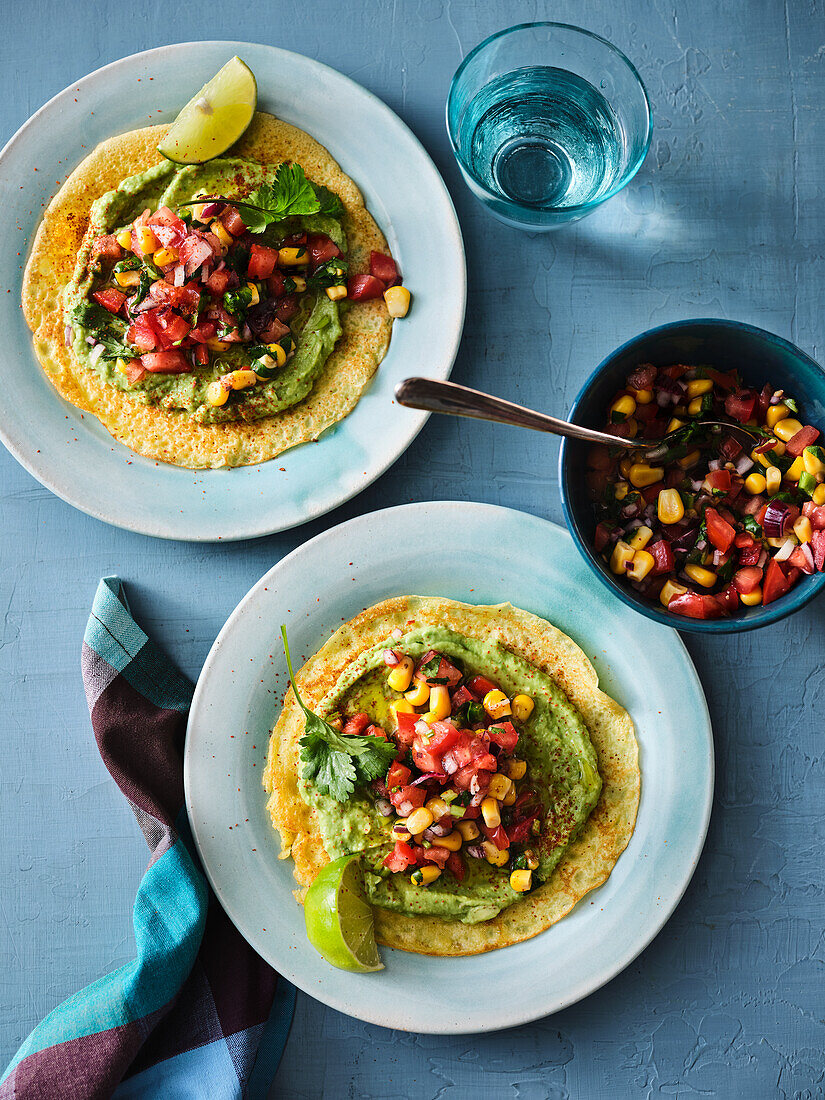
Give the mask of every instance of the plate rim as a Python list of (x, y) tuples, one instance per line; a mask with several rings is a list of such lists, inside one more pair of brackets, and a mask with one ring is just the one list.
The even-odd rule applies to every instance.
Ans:
[[(711, 719), (706, 696), (690, 653), (678, 632), (672, 629), (672, 638), (686, 666), (686, 672), (701, 703), (700, 714), (707, 767), (707, 778), (701, 808), (700, 827), (692, 839), (680, 885), (669, 895), (668, 902), (646, 928), (640, 940), (621, 953), (611, 966), (570, 990), (538, 1012), (532, 1009), (508, 1015), (506, 1020), (491, 1023), (489, 1027), (444, 1026), (407, 1028), (369, 1011), (354, 1011), (341, 1003), (341, 997), (329, 994), (325, 982), (310, 988), (289, 973), (283, 975), (304, 992), (326, 1006), (372, 1024), (424, 1034), (479, 1034), (524, 1025), (567, 1008), (599, 990), (629, 966), (656, 938), (677, 908), (696, 872), (709, 830), (715, 785), (715, 754)], [(390, 520), (399, 513), (431, 508), (440, 509), (461, 508), (508, 515), (512, 520), (525, 517), (553, 528), (572, 544), (572, 538), (566, 528), (549, 520), (521, 510), (498, 505), (468, 501), (439, 501), (414, 502), (376, 510), (353, 517), (318, 534), (297, 547), (274, 565), (254, 584), (233, 609), (211, 646), (197, 681), (188, 717), (184, 750), (184, 790), (187, 815), (194, 842), (211, 887), (230, 920), (246, 939), (236, 920), (236, 910), (210, 868), (202, 850), (192, 797), (194, 762), (193, 731), (200, 720), (199, 710), (225, 641), (264, 588), (274, 588), (272, 577), (302, 554), (306, 548), (324, 543), (382, 515)], [(275, 967), (281, 974), (282, 961)]]
[[(443, 378), (449, 378), (460, 348), (467, 308), (467, 267), (464, 240), (453, 199), (433, 158), (406, 122), (376, 94), (332, 66), (301, 53), (265, 43), (226, 39), (206, 39), (170, 43), (125, 55), (89, 72), (68, 84), (33, 112), (0, 148), (0, 170), (8, 154), (16, 152), (31, 131), (60, 106), (62, 100), (87, 83), (139, 61), (150, 62), (155, 57), (168, 56), (171, 52), (222, 46), (235, 52), (252, 47), (299, 59), (349, 85), (360, 95), (367, 97), (392, 125), (399, 127), (431, 167), (434, 185), (440, 190), (451, 235), (451, 249), (457, 255), (459, 272), (458, 305), (445, 348)], [(125, 519), (111, 519), (93, 500), (85, 500), (48, 469), (37, 462), (38, 449), (35, 445), (27, 446), (29, 437), (24, 433), (11, 434), (0, 416), (0, 441), (16, 461), (42, 485), (57, 497), (84, 514), (119, 529), (166, 540), (199, 543), (231, 542), (263, 537), (295, 528), (319, 518), (349, 501), (371, 485), (405, 454), (420, 433), (431, 414), (417, 410), (406, 410), (405, 421), (410, 426), (396, 434), (396, 444), (359, 480), (353, 479), (344, 493), (331, 502), (320, 502), (303, 513), (300, 518), (281, 523), (273, 516), (270, 521), (257, 525), (253, 522), (242, 529), (229, 532), (192, 534), (175, 514), (168, 515), (160, 522), (129, 522)], [(26, 263), (43, 214), (31, 226), (27, 240)], [(225, 476), (226, 470), (190, 469), (193, 476)], [(115, 447), (132, 454), (131, 448), (112, 437)], [(265, 462), (246, 466), (250, 471), (264, 466)], [(25, 350), (36, 361), (30, 342)], [(288, 454), (307, 444), (301, 444), (282, 453)], [(55, 391), (53, 396), (59, 401), (65, 400)], [(371, 379), (364, 396), (372, 385)]]

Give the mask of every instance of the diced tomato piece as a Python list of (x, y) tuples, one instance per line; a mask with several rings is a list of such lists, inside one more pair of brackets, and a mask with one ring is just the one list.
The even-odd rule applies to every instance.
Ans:
[(464, 705), (471, 702), (477, 702), (478, 700), (474, 693), (471, 692), (466, 685), (462, 685), (451, 695), (451, 709), (454, 714)]
[(273, 272), (276, 266), (279, 250), (255, 243), (251, 246), (248, 267), (248, 274), (251, 279), (262, 280), (268, 278)]
[(728, 614), (736, 611), (739, 605), (739, 595), (737, 590), (732, 584), (728, 584), (722, 591), (718, 593), (715, 597), (723, 611)]
[(516, 747), (519, 735), (516, 729), (510, 721), (497, 722), (489, 727), (488, 732), (491, 741), (501, 746), (504, 752), (508, 754), (512, 754)]
[(405, 803), (409, 803), (414, 808), (420, 808), (426, 800), (427, 794), (423, 786), (418, 787), (409, 785), (400, 788), (390, 793), (390, 801), (397, 808)]
[(417, 865), (417, 857), (413, 847), (402, 841), (396, 841), (394, 848), (383, 860), (383, 864), (388, 867), (392, 873), (399, 873), (405, 871), (408, 867)]
[(684, 365), (671, 365), (661, 370), (661, 374), (665, 377), (675, 380), (681, 378), (686, 373), (689, 368)]
[(646, 504), (654, 504), (657, 502), (659, 493), (662, 487), (658, 484), (648, 486), (644, 487), (641, 491), (642, 498), (645, 500)]
[(734, 542), (734, 546), (740, 549), (749, 548), (755, 545), (756, 541), (753, 536), (753, 535), (745, 531), (740, 531), (735, 535)]
[(415, 735), (415, 724), (420, 718), (419, 714), (398, 712), (396, 716), (398, 727), (394, 736), (394, 739), (399, 746), (403, 748), (411, 748)]
[(748, 594), (761, 584), (763, 574), (763, 570), (754, 566), (748, 566), (739, 569), (734, 575), (731, 582), (740, 594)]
[(723, 613), (722, 607), (714, 596), (689, 592), (673, 595), (668, 604), (668, 610), (674, 613), (697, 619), (712, 619), (720, 617)]
[(411, 777), (411, 769), (405, 766), (398, 761), (393, 761), (388, 770), (386, 778), (386, 786), (391, 789), (398, 788), (408, 785)]
[(752, 391), (744, 390), (729, 394), (725, 401), (725, 410), (728, 415), (742, 423), (752, 419), (758, 396)]
[(442, 756), (466, 736), (463, 732), (458, 730), (452, 723), (447, 721), (431, 723), (429, 737), (417, 736), (413, 744), (412, 754), (416, 766), (423, 772), (443, 771)]
[(126, 338), (129, 343), (144, 352), (151, 351), (157, 347), (158, 342), (157, 333), (148, 314), (143, 314), (127, 329)]
[(269, 324), (260, 334), (261, 340), (265, 343), (272, 343), (277, 342), (290, 333), (288, 325), (284, 323), (276, 317), (273, 317)]
[(654, 576), (660, 576), (672, 572), (675, 567), (675, 559), (673, 551), (669, 543), (664, 540), (660, 540), (647, 547), (648, 552), (651, 553), (654, 559), (654, 565), (651, 572)]
[(151, 226), (160, 225), (170, 226), (177, 229), (185, 230), (186, 226), (182, 219), (169, 207), (164, 206), (159, 208), (147, 218), (146, 224)]
[(146, 372), (139, 359), (128, 360), (126, 364), (125, 374), (130, 385), (139, 381), (145, 376)]
[(369, 736), (376, 737), (380, 739), (387, 740), (387, 734), (383, 728), (375, 724), (370, 724), (364, 731), (364, 736)]
[(146, 220), (158, 242), (165, 248), (173, 248), (178, 249), (188, 233), (186, 224), (169, 207), (161, 207)]
[(349, 299), (356, 301), (377, 299), (382, 297), (385, 289), (384, 284), (373, 275), (356, 275), (349, 278), (347, 282), (348, 294)]
[(178, 349), (148, 352), (141, 357), (141, 363), (146, 370), (152, 373), (186, 373), (192, 371), (192, 366), (186, 355)]
[(774, 391), (772, 386), (766, 383), (758, 397), (758, 404), (760, 415), (763, 420), (770, 405), (772, 396)]
[(647, 389), (651, 388), (655, 381), (657, 372), (655, 366), (649, 363), (640, 365), (627, 377), (627, 388), (635, 391)]
[(184, 313), (192, 313), (197, 309), (200, 301), (200, 290), (191, 285), (177, 287), (163, 280), (157, 280), (150, 289), (150, 298), (152, 302), (161, 305), (167, 305)]
[(758, 562), (762, 552), (762, 546), (754, 542), (752, 546), (744, 548), (740, 551), (738, 559), (740, 566), (745, 567), (755, 566)]
[(597, 552), (601, 552), (609, 542), (610, 527), (605, 523), (600, 521), (595, 530), (594, 539), (595, 548)]
[(218, 329), (213, 321), (203, 321), (189, 331), (189, 336), (195, 343), (205, 344), (207, 340), (214, 338)]
[(708, 472), (705, 478), (705, 481), (711, 490), (726, 493), (731, 489), (731, 475), (729, 470), (725, 469), (716, 469)]
[(481, 699), (487, 692), (497, 689), (497, 685), (487, 678), (481, 675), (475, 675), (467, 683), (468, 688)]
[(481, 827), (482, 831), (487, 839), (493, 842), (500, 851), (510, 847), (510, 840), (505, 829), (501, 824), (492, 829), (482, 822)]
[(228, 270), (224, 270), (212, 272), (204, 285), (207, 291), (215, 297), (221, 298), (227, 289), (231, 278), (231, 274)]
[(813, 501), (809, 501), (804, 504), (802, 508), (802, 513), (809, 519), (814, 530), (818, 530), (825, 529), (825, 505), (818, 506), (813, 503)]
[(323, 264), (342, 255), (341, 251), (328, 235), (320, 233), (306, 235), (306, 247), (310, 260), (310, 264), (313, 271)]
[(370, 273), (384, 283), (385, 287), (390, 287), (400, 283), (400, 275), (396, 263), (392, 257), (383, 253), (375, 251), (370, 251)]
[(194, 357), (197, 364), (201, 366), (207, 366), (209, 362), (209, 349), (205, 344), (201, 343), (195, 346)]
[(95, 239), (92, 244), (92, 258), (96, 259), (100, 258), (108, 262), (114, 262), (120, 259), (123, 254), (123, 250), (114, 235), (104, 235)]
[(646, 405), (637, 405), (633, 418), (640, 422), (645, 423), (653, 420), (657, 418), (660, 410), (658, 406), (655, 402), (651, 402)]
[(427, 848), (416, 849), (416, 854), (420, 865), (427, 863), (436, 863), (439, 867), (444, 868), (451, 854), (450, 850), (439, 845), (434, 844)]
[(707, 528), (708, 540), (719, 550), (723, 553), (727, 553), (733, 543), (736, 533), (735, 528), (728, 522), (713, 508), (707, 507), (704, 513), (704, 517)]
[(463, 881), (466, 875), (466, 868), (463, 860), (458, 852), (450, 852), (448, 859), (446, 861), (446, 869), (450, 871), (459, 883)]
[(825, 530), (815, 530), (812, 535), (811, 544), (814, 557), (815, 566), (818, 571), (825, 571)]
[(755, 518), (757, 523), (761, 526), (764, 524), (764, 520), (768, 505), (764, 503), (755, 514)]
[(713, 368), (704, 367), (704, 370), (706, 375), (717, 385), (724, 390), (729, 391), (733, 389), (737, 384), (735, 371), (727, 372), (721, 372)]
[[(462, 678), (462, 673), (457, 667), (436, 651), (430, 650), (420, 660), (415, 674), (417, 679), (424, 678), (427, 683), (433, 685), (441, 684), (451, 689), (455, 687)], [(425, 677), (421, 675), (422, 668), (430, 663), (436, 657), (440, 658), (439, 664), (435, 673)]]
[(295, 294), (288, 294), (279, 300), (275, 313), (276, 319), (282, 323), (286, 324), (294, 317), (298, 310), (299, 306), (298, 299)]
[(237, 209), (231, 206), (227, 206), (219, 216), (220, 221), (228, 232), (237, 237), (243, 234), (246, 230), (246, 226), (242, 218)]
[(112, 288), (93, 292), (92, 297), (104, 308), (108, 311), (114, 314), (118, 313), (126, 299), (126, 295), (116, 289)]
[(191, 325), (177, 313), (167, 310), (157, 314), (155, 323), (160, 333), (165, 337), (168, 344), (174, 344), (183, 339), (188, 335)]
[(768, 605), (788, 592), (799, 575), (799, 571), (792, 567), (787, 567), (783, 563), (777, 562), (775, 558), (771, 558), (767, 564), (763, 586), (763, 596), (762, 601), (763, 605)]
[(271, 273), (267, 280), (267, 288), (270, 296), (276, 298), (282, 297), (286, 291), (286, 277), (283, 272), (276, 270)]
[(532, 827), (535, 820), (539, 818), (541, 810), (535, 809), (523, 818), (506, 829), (508, 838), (511, 845), (516, 844), (523, 843), (533, 835)]
[(794, 457), (799, 457), (806, 447), (813, 445), (819, 437), (820, 433), (817, 429), (807, 424), (786, 443), (786, 453)]
[(366, 712), (358, 712), (347, 719), (342, 728), (342, 733), (347, 736), (358, 736), (371, 724), (371, 720), (369, 716)]
[[(802, 572), (810, 576), (816, 570), (815, 559), (810, 562), (802, 546), (797, 546), (792, 552), (787, 561), (789, 566), (797, 568)], [(813, 558), (813, 548), (811, 546), (811, 554)]]

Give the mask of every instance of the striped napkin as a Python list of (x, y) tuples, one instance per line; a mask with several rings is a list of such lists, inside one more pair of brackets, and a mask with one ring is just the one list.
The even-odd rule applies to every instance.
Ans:
[(54, 1009), (22, 1044), (0, 1083), (0, 1100), (54, 1100), (58, 1096), (81, 1100), (109, 1097), (229, 1100), (265, 1097), (283, 1052), (293, 1014), (295, 991), (241, 939), (212, 893), (202, 872), (190, 835), (184, 805), (182, 753), (192, 686), (163, 656), (132, 619), (120, 580), (114, 576), (100, 581), (82, 648), (82, 673), (95, 736), (105, 764), (129, 802), (152, 854), (136, 897), (133, 916), (137, 955), (133, 961), (90, 985)]

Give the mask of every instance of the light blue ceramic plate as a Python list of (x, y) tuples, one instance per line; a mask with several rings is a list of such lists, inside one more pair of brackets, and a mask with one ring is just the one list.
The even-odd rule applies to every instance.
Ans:
[[(415, 137), (385, 104), (348, 78), (309, 58), (268, 46), (233, 42), (201, 42), (172, 45), (128, 57), (94, 72), (52, 99), (25, 124), (0, 154), (0, 173), (4, 182), (4, 215), (0, 222), (0, 316), (5, 350), (0, 365), (0, 438), (20, 462), (48, 488), (79, 509), (117, 526), (161, 537), (190, 540), (241, 539), (286, 529), (325, 513), (366, 487), (405, 451), (427, 417), (393, 404), (394, 384), (426, 363), (427, 374), (446, 379), (457, 351), (464, 317), (466, 276), (461, 235), (450, 197), (433, 163)], [(367, 205), (387, 237), (415, 301), (408, 317), (395, 325), (391, 347), (376, 376), (352, 414), (320, 438), (261, 465), (223, 471), (191, 471), (146, 460), (114, 441), (94, 417), (82, 414), (58, 396), (37, 363), (19, 304), (23, 264), (44, 206), (85, 153), (104, 138), (152, 123), (171, 120), (196, 90), (236, 52), (257, 74), (259, 107), (305, 129), (327, 147), (364, 192)]]
[[(191, 825), (209, 879), (232, 920), (259, 953), (300, 988), (335, 1009), (373, 1023), (421, 1032), (460, 1033), (504, 1028), (542, 1017), (587, 996), (627, 966), (653, 938), (675, 907), (695, 869), (707, 829), (713, 786), (713, 750), (707, 706), (694, 667), (676, 631), (641, 619), (595, 580), (565, 530), (536, 517), (492, 505), (442, 502), (407, 505), (356, 518), (309, 541), (274, 567), (234, 610), (205, 663), (191, 709), (185, 756), (186, 799)], [(524, 943), (471, 958), (442, 959), (383, 949), (385, 971), (358, 976), (333, 969), (306, 941), (302, 908), (295, 902), (291, 861), (279, 861), (276, 836), (269, 825), (261, 783), (269, 731), (279, 711), (287, 681), (278, 625), (286, 622), (293, 654), (305, 657), (316, 651), (341, 622), (388, 596), (411, 593), (441, 595), (476, 603), (509, 601), (547, 618), (575, 639), (595, 665), (603, 688), (627, 708), (635, 721), (641, 750), (642, 798), (635, 833), (608, 880), (551, 929)]]

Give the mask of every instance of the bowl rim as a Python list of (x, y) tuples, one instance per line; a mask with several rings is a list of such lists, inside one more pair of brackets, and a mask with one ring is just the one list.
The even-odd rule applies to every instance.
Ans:
[(622, 50), (603, 36), (574, 24), (548, 20), (535, 20), (521, 23), (502, 29), (488, 36), (479, 43), (464, 57), (452, 76), (445, 103), (445, 116), (447, 132), (453, 154), (459, 166), (486, 197), (519, 210), (524, 208), (518, 202), (489, 188), (468, 163), (461, 153), (450, 122), (450, 109), (459, 79), (478, 54), (498, 39), (516, 32), (537, 28), (552, 28), (556, 30), (572, 31), (594, 40), (609, 49), (630, 71), (639, 86), (645, 106), (646, 118), (646, 133), (642, 148), (635, 160), (626, 170), (619, 181), (602, 196), (588, 202), (576, 204), (563, 208), (564, 214), (582, 214), (594, 210), (625, 188), (636, 175), (646, 159), (652, 142), (653, 128), (653, 105), (645, 84), (637, 68)]
[[(561, 501), (566, 524), (574, 542), (593, 573), (624, 603), (654, 621), (677, 630), (695, 633), (739, 633), (761, 628), (784, 618), (803, 607), (825, 588), (825, 572), (816, 573), (809, 578), (809, 583), (801, 585), (766, 608), (762, 605), (749, 611), (746, 617), (709, 620), (698, 620), (685, 617), (674, 623), (674, 616), (650, 603), (606, 576), (589, 541), (582, 535), (576, 520), (567, 485), (569, 441), (563, 437), (560, 449), (558, 470)], [(823, 376), (825, 387), (825, 369), (811, 356), (786, 338), (751, 324), (722, 318), (703, 317), (665, 323), (647, 330), (625, 341), (605, 357), (587, 378), (579, 390), (569, 410), (568, 419), (575, 422), (580, 405), (600, 376), (622, 355), (648, 338), (702, 326), (713, 326), (746, 332), (789, 353)]]

